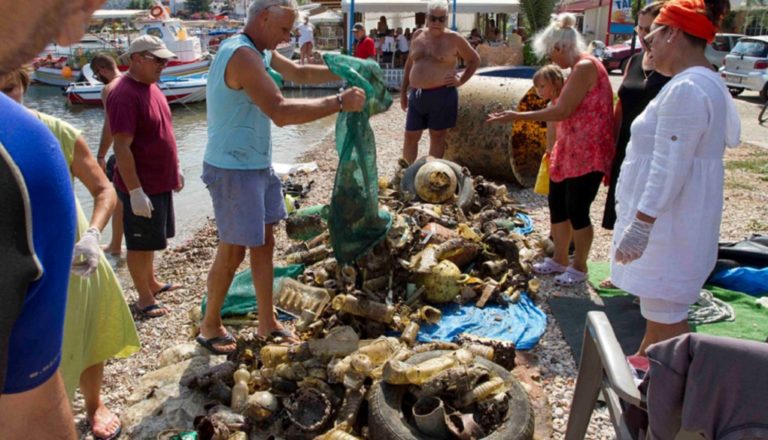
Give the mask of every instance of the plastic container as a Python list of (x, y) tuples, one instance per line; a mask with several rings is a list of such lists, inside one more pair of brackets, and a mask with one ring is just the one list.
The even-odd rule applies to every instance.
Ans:
[(502, 391), (505, 385), (503, 379), (499, 377), (495, 377), (486, 382), (483, 383), (461, 397), (461, 404), (465, 406), (475, 402), (483, 400)]
[(430, 306), (423, 306), (419, 311), (419, 318), (423, 321), (429, 324), (436, 324), (441, 320), (442, 316), (442, 312), (438, 309), (434, 307)]
[(306, 310), (313, 312), (316, 316), (320, 316), (330, 300), (330, 295), (326, 289), (309, 286), (287, 277), (281, 279), (277, 290), (275, 294), (275, 307), (284, 312), (297, 318), (301, 317), (302, 313)]
[(313, 356), (320, 357), (346, 356), (358, 349), (359, 343), (359, 337), (355, 331), (349, 326), (334, 327), (323, 339), (312, 339), (308, 341), (309, 349)]
[(494, 348), (480, 344), (471, 344), (465, 347), (465, 348), (475, 355), (481, 357), (485, 358), (492, 361), (494, 357)]
[(372, 363), (377, 366), (382, 364), (395, 355), (401, 349), (401, 344), (396, 339), (383, 336), (366, 345), (361, 347), (357, 352), (368, 356)]
[(333, 308), (338, 311), (384, 323), (391, 323), (394, 317), (395, 312), (395, 308), (384, 304), (363, 299), (358, 298), (354, 296), (345, 294), (335, 296), (332, 303)]
[(289, 356), (290, 346), (286, 345), (273, 345), (265, 345), (260, 351), (260, 356), (264, 367), (272, 369), (278, 365), (289, 361)]

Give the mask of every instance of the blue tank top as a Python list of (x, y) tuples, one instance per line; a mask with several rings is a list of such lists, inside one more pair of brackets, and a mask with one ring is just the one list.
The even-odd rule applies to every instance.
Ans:
[(33, 389), (48, 380), (57, 370), (60, 361), (63, 328), (68, 284), (74, 244), (76, 223), (74, 197), (70, 174), (61, 149), (53, 135), (33, 114), (0, 93), (0, 142), (10, 156), (22, 176), (28, 197), (32, 224), (32, 240), (35, 254), (42, 268), (42, 275), (29, 285), (22, 307), (10, 334), (7, 372), (3, 393), (16, 393)]
[(265, 66), (270, 67), (272, 54), (270, 50), (262, 54), (245, 34), (239, 34), (224, 41), (220, 46), (209, 71), (206, 94), (208, 127), (208, 141), (204, 157), (205, 162), (218, 168), (246, 170), (251, 169), (265, 169), (270, 167), (272, 162), (271, 121), (251, 99), (244, 90), (233, 90), (225, 83), (225, 74), (228, 63), (235, 51), (241, 47), (249, 47), (261, 56)]

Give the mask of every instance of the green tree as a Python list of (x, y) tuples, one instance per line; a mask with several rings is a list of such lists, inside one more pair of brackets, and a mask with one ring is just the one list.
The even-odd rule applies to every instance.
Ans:
[(190, 13), (203, 12), (210, 12), (210, 6), (211, 0), (185, 0), (185, 10)]
[(547, 26), (554, 11), (556, 5), (560, 2), (557, 0), (521, 0), (520, 4), (523, 17), (523, 25), (527, 35), (530, 37), (543, 28)]

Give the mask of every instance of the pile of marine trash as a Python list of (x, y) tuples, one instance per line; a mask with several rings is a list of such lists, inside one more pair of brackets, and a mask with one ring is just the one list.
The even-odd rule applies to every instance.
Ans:
[[(536, 296), (540, 281), (531, 275), (531, 263), (551, 247), (551, 241), (524, 235), (531, 229), (523, 208), (514, 201), (505, 187), (474, 176), (451, 161), (423, 158), (412, 165), (402, 162), (393, 179), (379, 178), (379, 204), (391, 214), (392, 223), (385, 237), (354, 264), (338, 265), (328, 240), (327, 207), (317, 206), (298, 209), (286, 219), (287, 235), (298, 242), (285, 253), (285, 263), (305, 265), (297, 279), (281, 278), (275, 291), (275, 306), (295, 318), (295, 331), (302, 343), (291, 345), (260, 338), (253, 332), (241, 332), (236, 353), (204, 374), (189, 378), (182, 384), (205, 393), (215, 403), (195, 421), (196, 438), (224, 440), (254, 438), (339, 440), (382, 437), (369, 414), (371, 393), (383, 385), (404, 390), (400, 417), (388, 423), (407, 424), (414, 438), (484, 438), (494, 433), (508, 418), (510, 390), (521, 388), (506, 372), (514, 367), (515, 345), (505, 341), (468, 337), (458, 342), (418, 343), (419, 327), (440, 322), (441, 312), (437, 305), (448, 303), (472, 303), (481, 308), (488, 304), (515, 305), (523, 295)], [(420, 415), (433, 413), (441, 407), (440, 420), (424, 422)], [(436, 352), (421, 362), (413, 362), (415, 354)]]

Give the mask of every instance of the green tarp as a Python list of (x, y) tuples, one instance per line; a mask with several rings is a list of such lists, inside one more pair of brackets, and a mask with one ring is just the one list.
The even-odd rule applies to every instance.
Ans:
[[(235, 275), (222, 308), (221, 316), (241, 316), (258, 310), (251, 270), (247, 269)], [(277, 289), (281, 278), (285, 277), (296, 278), (304, 271), (304, 265), (290, 265), (285, 267), (275, 267), (273, 272), (274, 274), (273, 289)], [(204, 315), (207, 302), (207, 296), (203, 298), (201, 308)]]
[[(693, 331), (700, 333), (761, 341), (765, 341), (768, 336), (768, 310), (758, 305), (755, 298), (745, 294), (710, 285), (703, 287), (710, 291), (714, 297), (726, 302), (733, 307), (736, 319), (732, 322), (720, 322), (692, 327)], [(601, 297), (615, 297), (629, 294), (619, 289), (603, 289), (599, 287), (600, 282), (610, 276), (610, 264), (606, 262), (594, 262), (589, 264), (589, 281)]]
[(391, 224), (391, 215), (378, 207), (378, 181), (375, 137), (368, 120), (371, 116), (387, 110), (393, 102), (387, 90), (382, 70), (376, 62), (327, 52), (322, 58), (333, 73), (345, 80), (348, 86), (358, 86), (366, 92), (366, 103), (363, 112), (344, 112), (339, 114), (336, 125), (336, 144), (339, 160), (330, 206), (329, 225), (330, 237), (335, 257), (339, 263), (351, 263), (366, 253), (385, 236)]

